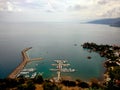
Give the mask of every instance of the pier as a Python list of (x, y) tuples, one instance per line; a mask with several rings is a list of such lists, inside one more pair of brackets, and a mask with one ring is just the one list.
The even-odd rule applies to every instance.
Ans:
[(23, 59), (21, 63), (20, 62), (19, 66), (7, 77), (13, 79), (17, 77), (17, 76), (22, 70), (26, 65), (28, 62), (34, 61), (43, 60), (43, 58), (36, 58), (30, 59), (27, 54), (26, 52), (31, 49), (33, 48), (31, 47), (27, 48), (26, 48), (23, 50), (21, 52)]
[(54, 69), (50, 69), (50, 71), (56, 71), (57, 73), (57, 79), (55, 81), (57, 80), (58, 83), (61, 79), (61, 72), (75, 72), (75, 69), (67, 68), (63, 68), (63, 66), (68, 67), (66, 66), (70, 66), (70, 64), (66, 63), (68, 61), (64, 60), (53, 60), (57, 63), (53, 64), (52, 65), (52, 66), (56, 66), (56, 68)]

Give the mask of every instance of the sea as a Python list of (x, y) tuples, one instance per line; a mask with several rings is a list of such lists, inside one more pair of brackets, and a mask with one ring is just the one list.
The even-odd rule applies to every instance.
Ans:
[[(22, 59), (21, 51), (25, 48), (29, 47), (33, 48), (27, 52), (29, 58), (43, 58), (43, 60), (36, 61), (30, 62), (24, 67), (27, 69), (31, 68), (35, 69), (35, 71), (30, 73), (38, 72), (36, 73), (42, 73), (43, 78), (49, 78), (56, 77), (57, 73), (49, 70), (52, 68), (56, 68), (57, 67), (50, 65), (56, 62), (53, 61), (56, 60), (66, 60), (70, 65), (71, 66), (65, 68), (70, 68), (75, 69), (75, 72), (63, 72), (62, 71), (61, 76), (69, 76), (75, 79), (89, 80), (93, 78), (97, 78), (100, 79), (102, 78), (105, 71), (105, 69), (103, 66), (103, 64), (106, 59), (107, 58), (100, 57), (99, 53), (94, 52), (90, 53), (87, 49), (83, 49), (81, 45), (86, 42), (93, 42), (99, 44), (120, 45), (120, 28), (116, 27), (112, 27), (108, 25), (93, 24), (89, 24), (85, 23), (84, 24), (78, 23), (73, 23), (53, 22), (25, 22), (13, 23), (8, 22), (4, 22), (0, 23), (0, 78), (5, 78), (21, 63)], [(86, 58), (91, 55), (91, 59)]]

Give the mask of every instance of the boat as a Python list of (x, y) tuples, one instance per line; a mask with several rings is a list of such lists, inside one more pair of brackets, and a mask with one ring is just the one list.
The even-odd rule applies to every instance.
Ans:
[(70, 69), (72, 68), (66, 69), (68, 68), (64, 68), (60, 70), (62, 71), (60, 72), (75, 72), (75, 69)]
[(51, 71), (58, 71), (60, 69), (48, 69)]
[(25, 73), (25, 71), (23, 72), (24, 71), (20, 72), (20, 75), (28, 74), (30, 73), (26, 71)]
[(30, 76), (29, 75), (25, 75), (25, 78), (29, 78)]
[(42, 76), (44, 72), (40, 72), (37, 74)]
[(32, 72), (36, 70), (33, 68), (29, 68), (27, 69), (23, 69), (22, 72)]
[(31, 77), (32, 78), (34, 78), (37, 74), (38, 73), (34, 72)]
[(67, 60), (53, 60), (57, 63), (62, 63), (62, 64), (67, 62)]

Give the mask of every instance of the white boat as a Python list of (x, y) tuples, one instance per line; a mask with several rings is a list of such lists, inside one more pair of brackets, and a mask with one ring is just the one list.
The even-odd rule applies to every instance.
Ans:
[(29, 75), (25, 75), (25, 78), (29, 78), (30, 76)]
[(40, 72), (37, 74), (42, 76), (44, 72)]
[(50, 69), (50, 71), (58, 71), (60, 69)]
[(20, 72), (20, 76), (22, 73), (22, 75), (30, 73), (26, 71), (27, 72)]
[(66, 69), (68, 68), (64, 68), (60, 70), (62, 71), (60, 72), (75, 72), (75, 69), (70, 69), (72, 68)]
[(36, 72), (32, 74), (31, 78), (33, 78), (38, 74)]
[(21, 71), (26, 72), (32, 72), (36, 70), (33, 68), (27, 68), (29, 69), (24, 69)]
[(66, 63), (68, 61), (66, 60), (53, 60), (57, 63)]

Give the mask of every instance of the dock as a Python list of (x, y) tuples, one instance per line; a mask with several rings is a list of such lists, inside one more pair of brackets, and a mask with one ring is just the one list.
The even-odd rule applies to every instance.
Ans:
[(18, 65), (16, 69), (14, 70), (13, 71), (10, 75), (9, 73), (8, 79), (9, 78), (13, 79), (17, 77), (17, 76), (22, 70), (26, 65), (28, 62), (34, 61), (43, 60), (43, 58), (36, 58), (30, 59), (27, 54), (26, 52), (31, 49), (33, 48), (31, 47), (27, 48), (26, 48), (21, 51), (22, 56), (23, 58), (22, 62)]
[(69, 64), (68, 64), (66, 60), (53, 60), (57, 63), (53, 64), (50, 65), (55, 66), (57, 67), (49, 70), (51, 71), (53, 71), (57, 72), (57, 79), (56, 79), (58, 83), (61, 79), (61, 72), (75, 72), (75, 69), (67, 68), (62, 68), (65, 66), (66, 67), (71, 65)]

